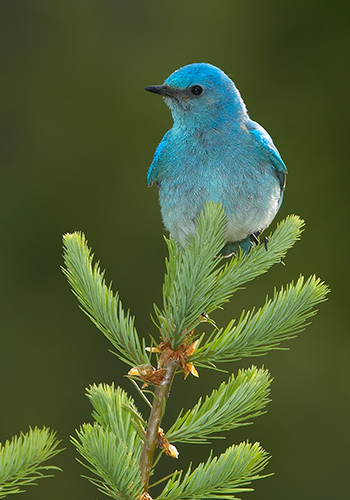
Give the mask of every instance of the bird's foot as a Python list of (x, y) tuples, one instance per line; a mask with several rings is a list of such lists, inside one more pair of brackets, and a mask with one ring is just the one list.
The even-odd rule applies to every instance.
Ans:
[(268, 249), (268, 241), (269, 243), (268, 237), (264, 237), (261, 242), (262, 245), (263, 243), (267, 252)]
[(261, 233), (261, 231), (256, 231), (258, 232), (253, 233), (249, 236), (250, 240), (254, 246), (258, 246), (260, 244), (264, 244), (266, 251), (268, 250), (268, 241), (269, 241), (267, 237), (265, 237), (260, 240), (259, 237)]

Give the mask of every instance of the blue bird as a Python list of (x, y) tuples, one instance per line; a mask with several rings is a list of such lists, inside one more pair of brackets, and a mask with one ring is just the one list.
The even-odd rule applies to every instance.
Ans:
[(193, 63), (179, 69), (170, 75), (162, 85), (148, 86), (145, 90), (161, 95), (170, 109), (174, 125), (164, 136), (157, 148), (147, 175), (148, 185), (156, 184), (159, 189), (159, 200), (164, 224), (171, 236), (183, 246), (188, 242), (189, 236), (195, 234), (197, 217), (208, 201), (222, 203), (227, 217), (226, 244), (221, 253), (226, 257), (236, 253), (240, 246), (247, 253), (252, 245), (256, 245), (261, 232), (270, 225), (281, 205), (285, 186), (287, 169), (269, 134), (257, 123), (251, 120), (241, 95), (233, 82), (222, 70), (208, 63)]

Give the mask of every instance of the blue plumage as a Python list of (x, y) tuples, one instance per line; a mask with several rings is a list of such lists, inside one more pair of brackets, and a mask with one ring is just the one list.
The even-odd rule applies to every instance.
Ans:
[(174, 123), (172, 128), (165, 134), (156, 151), (147, 175), (148, 185), (156, 184), (159, 189), (159, 198), (164, 225), (174, 239), (185, 246), (189, 235), (195, 232), (197, 217), (207, 201), (219, 202), (223, 204), (227, 216), (226, 245), (223, 250), (223, 255), (229, 255), (237, 250), (239, 245), (246, 252), (263, 230), (272, 222), (282, 202), (287, 169), (269, 134), (258, 124), (250, 119), (239, 92), (230, 78), (218, 68), (206, 63), (195, 63), (181, 68), (168, 77), (162, 85), (146, 87), (146, 90), (162, 95), (171, 111)]

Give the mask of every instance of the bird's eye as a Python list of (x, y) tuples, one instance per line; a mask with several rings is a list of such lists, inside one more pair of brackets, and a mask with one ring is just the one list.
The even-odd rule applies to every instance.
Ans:
[(191, 87), (191, 92), (192, 94), (197, 96), (201, 94), (203, 92), (203, 88), (199, 85), (195, 85)]

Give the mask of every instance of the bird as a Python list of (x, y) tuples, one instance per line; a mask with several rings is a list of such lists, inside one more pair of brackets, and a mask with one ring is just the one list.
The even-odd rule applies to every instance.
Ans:
[(227, 257), (238, 254), (240, 247), (244, 254), (259, 243), (259, 236), (273, 221), (282, 203), (285, 188), (287, 169), (272, 139), (265, 129), (249, 117), (246, 106), (235, 84), (225, 72), (211, 64), (202, 62), (188, 64), (175, 71), (160, 85), (146, 86), (145, 90), (162, 96), (172, 115), (173, 125), (164, 135), (155, 152), (147, 174), (148, 186), (157, 185), (159, 192), (159, 201), (163, 222), (171, 237), (184, 247), (195, 234), (198, 216), (208, 201), (222, 204), (226, 215), (225, 244), (221, 251), (222, 256)]

